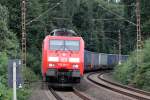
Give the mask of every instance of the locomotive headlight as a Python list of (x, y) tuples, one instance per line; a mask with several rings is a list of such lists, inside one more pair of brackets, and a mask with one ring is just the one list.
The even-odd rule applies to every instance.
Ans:
[(80, 62), (79, 58), (69, 58), (69, 62), (78, 63)]
[(75, 64), (72, 65), (73, 69), (78, 69), (79, 67), (79, 65)]
[(59, 61), (59, 58), (57, 57), (48, 57), (48, 61), (52, 61), (55, 62)]

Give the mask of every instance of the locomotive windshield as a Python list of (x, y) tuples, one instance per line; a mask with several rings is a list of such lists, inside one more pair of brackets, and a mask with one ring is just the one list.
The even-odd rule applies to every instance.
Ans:
[(80, 43), (79, 40), (50, 40), (49, 43), (50, 41), (49, 45), (50, 44), (49, 46), (50, 50), (65, 50), (68, 51), (66, 50), (70, 51), (68, 50), (75, 51), (79, 51), (80, 47)]

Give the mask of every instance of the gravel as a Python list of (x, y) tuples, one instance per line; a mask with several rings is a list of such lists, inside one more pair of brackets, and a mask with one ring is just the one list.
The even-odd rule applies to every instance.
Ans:
[(57, 100), (55, 98), (48, 88), (48, 87), (45, 86), (42, 90), (42, 83), (34, 83), (34, 87), (32, 87), (32, 93), (30, 98), (28, 99), (31, 100)]
[[(81, 84), (80, 84), (74, 87), (84, 95), (92, 99), (93, 100), (135, 100), (135, 99), (128, 97), (118, 93), (112, 91), (96, 85), (95, 84), (91, 82), (86, 78), (88, 74), (85, 74), (83, 79), (81, 80)], [(43, 90), (41, 87), (42, 87), (42, 83), (34, 83), (32, 90), (33, 91), (29, 100), (56, 100), (54, 96), (51, 93), (47, 87), (46, 86)], [(58, 94), (61, 95), (64, 99), (65, 100), (82, 100), (77, 96), (74, 95), (76, 94), (72, 94), (74, 93), (69, 91), (63, 92), (58, 91)], [(95, 78), (96, 80), (96, 76), (92, 76), (94, 80)]]
[(60, 97), (64, 100), (83, 100), (81, 98), (76, 95), (72, 92), (58, 92), (57, 90), (57, 94), (60, 96), (62, 96)]

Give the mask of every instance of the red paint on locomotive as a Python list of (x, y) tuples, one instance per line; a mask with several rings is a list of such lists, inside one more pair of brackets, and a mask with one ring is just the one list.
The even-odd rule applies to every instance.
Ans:
[(77, 37), (59, 36), (51, 36), (49, 35), (45, 37), (45, 38), (42, 45), (42, 75), (44, 80), (52, 84), (53, 85), (60, 84), (58, 85), (66, 84), (64, 85), (68, 84), (70, 85), (75, 84), (80, 82), (81, 77), (83, 77), (84, 65), (84, 42), (82, 38), (81, 37)]

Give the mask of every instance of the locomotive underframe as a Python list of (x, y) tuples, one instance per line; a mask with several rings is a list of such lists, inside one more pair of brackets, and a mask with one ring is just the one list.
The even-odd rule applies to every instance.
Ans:
[(74, 85), (78, 83), (80, 83), (81, 76), (80, 75), (80, 70), (75, 70), (61, 69), (48, 69), (48, 71), (46, 73), (46, 82), (47, 82), (51, 85), (55, 85), (59, 86), (57, 85), (64, 86), (70, 86)]

